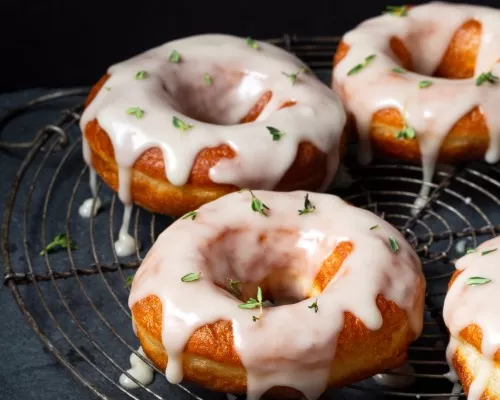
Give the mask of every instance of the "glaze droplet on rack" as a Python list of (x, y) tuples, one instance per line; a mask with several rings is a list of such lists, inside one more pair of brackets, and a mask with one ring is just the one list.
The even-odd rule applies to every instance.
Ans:
[[(435, 2), (410, 8), (406, 16), (398, 17), (388, 14), (367, 20), (345, 35), (342, 40), (349, 46), (349, 51), (334, 69), (333, 87), (341, 96), (348, 112), (354, 115), (360, 139), (360, 161), (367, 162), (371, 160), (370, 127), (374, 113), (385, 108), (394, 108), (400, 111), (407, 125), (414, 129), (421, 153), (423, 170), (423, 185), (414, 207), (419, 208), (426, 204), (440, 148), (447, 134), (463, 116), (478, 106), (484, 116), (490, 135), (489, 146), (485, 156), (487, 162), (494, 163), (500, 160), (500, 114), (497, 109), (500, 104), (500, 91), (498, 84), (486, 82), (480, 86), (476, 85), (476, 79), (481, 73), (489, 72), (500, 77), (500, 10), (491, 8)], [(417, 83), (430, 77), (439, 65), (455, 31), (470, 19), (481, 23), (481, 41), (475, 68), (475, 77), (468, 79), (454, 79), (432, 78), (433, 85), (422, 90)], [(402, 67), (390, 46), (393, 38), (400, 38), (411, 55), (414, 72), (396, 73), (392, 70)], [(356, 74), (349, 73), (355, 66), (371, 55), (376, 57)]]
[[(125, 371), (144, 386), (149, 385), (153, 380), (154, 376), (154, 372), (153, 368), (140, 358), (134, 353), (131, 353), (130, 362), (131, 368)], [(135, 382), (128, 376), (125, 374), (121, 374), (119, 381), (120, 385), (128, 389), (134, 389), (140, 386)], [(137, 350), (143, 357), (147, 358), (141, 346)]]
[[(132, 168), (136, 160), (148, 149), (158, 147), (163, 155), (166, 177), (172, 185), (181, 186), (187, 183), (196, 157), (204, 149), (227, 144), (236, 154), (235, 158), (221, 160), (209, 170), (209, 178), (215, 183), (262, 189), (274, 189), (294, 162), (300, 143), (310, 142), (328, 157), (323, 190), (331, 183), (339, 163), (341, 138), (346, 117), (342, 106), (336, 95), (310, 71), (302, 71), (293, 84), (285, 74), (300, 71), (304, 64), (295, 56), (271, 44), (258, 42), (258, 48), (249, 47), (244, 39), (225, 35), (200, 35), (167, 43), (109, 68), (109, 78), (83, 113), (80, 123), (83, 132), (89, 121), (96, 119), (111, 139), (118, 168), (118, 195), (123, 204), (132, 204), (131, 187)], [(268, 91), (273, 95), (255, 121), (246, 123), (239, 122)], [(282, 134), (278, 140), (273, 140), (267, 127), (277, 128)], [(91, 165), (89, 143), (84, 143), (84, 159)], [(175, 49), (180, 56), (179, 62), (172, 62), (168, 59)], [(204, 80), (206, 73), (211, 76), (211, 84), (207, 85)], [(146, 71), (141, 79), (136, 79), (137, 71)], [(291, 101), (293, 106), (281, 108)], [(128, 112), (132, 109), (142, 112)]]
[(91, 166), (89, 169), (89, 185), (91, 189), (92, 197), (85, 200), (84, 201), (79, 208), (79, 215), (83, 218), (87, 219), (93, 216), (97, 215), (102, 204), (101, 199), (97, 195), (97, 189), (96, 172)]
[(480, 352), (480, 364), (474, 373), (475, 378), (470, 386), (468, 396), (468, 400), (478, 400), (486, 389), (495, 363), (494, 361), (495, 353), (500, 350), (500, 268), (500, 252), (494, 249), (500, 249), (500, 238), (495, 238), (484, 243), (475, 250), (459, 259), (456, 263), (456, 268), (461, 272), (451, 286), (445, 299), (443, 314), (444, 320), (451, 334), (450, 342), (447, 349), (447, 357), (453, 375), (454, 374), (453, 359), (457, 351), (464, 351), (464, 348), (473, 348), (460, 335), (464, 329), (474, 324), (482, 330), (482, 342), (480, 348), (474, 351)]
[[(166, 375), (170, 383), (179, 383), (183, 377), (182, 359), (185, 346), (192, 334), (200, 327), (221, 320), (231, 321), (234, 338), (234, 347), (247, 373), (248, 399), (257, 399), (273, 386), (288, 386), (301, 391), (307, 399), (315, 399), (325, 390), (333, 360), (338, 336), (344, 325), (344, 313), (348, 311), (360, 319), (369, 330), (379, 330), (383, 320), (376, 301), (379, 294), (398, 305), (407, 315), (411, 330), (418, 336), (422, 330), (424, 281), (418, 256), (396, 229), (372, 213), (349, 205), (338, 197), (324, 194), (310, 194), (309, 199), (315, 207), (313, 212), (301, 216), (297, 211), (304, 204), (305, 192), (282, 193), (255, 191), (254, 195), (270, 208), (267, 217), (253, 211), (251, 205), (253, 196), (247, 191), (227, 195), (201, 207), (194, 220), (182, 219), (176, 221), (159, 236), (135, 276), (129, 299), (129, 307), (150, 295), (156, 295), (162, 303), (162, 341), (168, 356)], [(226, 282), (228, 276), (235, 276), (243, 281), (260, 282), (273, 272), (285, 279), (284, 268), (290, 268), (301, 277), (292, 279), (287, 286), (298, 302), (264, 309), (261, 319), (256, 322), (252, 321), (252, 311), (238, 308), (239, 300), (226, 294), (213, 282)], [(322, 264), (339, 243), (350, 241), (354, 247), (334, 277), (317, 297), (317, 313), (311, 309), (310, 290)], [(203, 248), (219, 237), (225, 237), (220, 251)], [(201, 274), (195, 282), (183, 283), (181, 277), (194, 272)], [(272, 243), (272, 249), (262, 243), (261, 235), (266, 235)], [(278, 341), (268, 339), (277, 335), (281, 336)], [(233, 228), (237, 233), (223, 234)], [(398, 246), (391, 246), (390, 236)]]

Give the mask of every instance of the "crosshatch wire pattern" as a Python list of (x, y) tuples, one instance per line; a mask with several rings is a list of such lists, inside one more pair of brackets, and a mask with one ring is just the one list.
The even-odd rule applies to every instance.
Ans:
[[(118, 259), (113, 246), (118, 234), (122, 207), (115, 194), (103, 184), (99, 184), (99, 195), (103, 201), (102, 210), (88, 221), (78, 217), (78, 206), (91, 195), (88, 185), (88, 170), (81, 157), (81, 135), (78, 122), (86, 89), (73, 89), (54, 93), (35, 100), (7, 115), (1, 123), (0, 130), (13, 118), (22, 118), (32, 110), (62, 98), (74, 100), (75, 108), (61, 108), (60, 119), (33, 133), (34, 140), (24, 143), (0, 142), (0, 149), (24, 149), (26, 155), (12, 183), (6, 206), (2, 227), (2, 248), (5, 265), (4, 284), (10, 288), (22, 314), (51, 354), (97, 398), (224, 399), (226, 394), (210, 392), (190, 384), (170, 385), (159, 370), (152, 385), (132, 390), (125, 389), (118, 384), (118, 377), (129, 368), (129, 355), (139, 347), (131, 326), (126, 280), (134, 272), (159, 233), (172, 222), (170, 218), (153, 214), (135, 207), (130, 231), (139, 244), (134, 256)], [(448, 370), (444, 354), (448, 339), (441, 313), (447, 283), (454, 269), (454, 261), (468, 249), (496, 235), (500, 228), (500, 169), (480, 163), (438, 168), (425, 209), (416, 214), (413, 205), (422, 183), (420, 167), (379, 159), (369, 166), (357, 165), (351, 153), (346, 164), (353, 182), (336, 184), (329, 190), (353, 204), (373, 211), (400, 229), (421, 257), (428, 284), (424, 330), (421, 338), (409, 348), (409, 362), (415, 372), (391, 374), (409, 376), (415, 381), (410, 387), (394, 389), (379, 386), (371, 379), (327, 392), (324, 398), (463, 398), (461, 387), (450, 382), (444, 375)], [(270, 41), (295, 53), (323, 78), (327, 75), (338, 40), (334, 37), (301, 38), (286, 35)], [(78, 249), (61, 251), (42, 256), (40, 252), (55, 235), (64, 232), (77, 243)], [(11, 238), (13, 230), (22, 230), (24, 243), (13, 243)], [(11, 257), (12, 246), (23, 247), (23, 254), (18, 260)]]

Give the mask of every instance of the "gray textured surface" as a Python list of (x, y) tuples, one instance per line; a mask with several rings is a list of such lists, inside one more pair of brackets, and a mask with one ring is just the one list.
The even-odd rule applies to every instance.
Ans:
[[(2, 361), (0, 365), (0, 399), (81, 399), (87, 397), (89, 392), (79, 385), (75, 381), (44, 347), (39, 339), (28, 326), (14, 301), (9, 289), (2, 286), (0, 290), (0, 302), (2, 309), (0, 316), (0, 354)], [(39, 127), (41, 123), (47, 123), (58, 114), (47, 110), (43, 114), (37, 113), (28, 118), (14, 121), (1, 135), (1, 140), (30, 138), (33, 134), (33, 130)], [(0, 169), (1, 173), (0, 188), (0, 210), (3, 214), (6, 198), (13, 177), (22, 159), (24, 152), (9, 153), (0, 149)], [(42, 94), (43, 90), (32, 90), (10, 94), (0, 95), (0, 116), (10, 109)], [(12, 240), (11, 250), (12, 259), (20, 263), (24, 263), (21, 248), (22, 244), (20, 237)], [(31, 295), (32, 289), (27, 287), (22, 287), (21, 292), (24, 297), (35, 302), (36, 298)], [(20, 232), (14, 228), (13, 232)]]

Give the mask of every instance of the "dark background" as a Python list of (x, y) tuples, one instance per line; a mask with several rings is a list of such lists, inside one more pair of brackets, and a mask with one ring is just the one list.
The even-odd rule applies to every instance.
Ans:
[[(386, 4), (399, 4), (388, 0), (293, 0), (286, 1), (264, 0), (203, 1), (197, 0), (124, 0), (120, 1), (70, 0), (2, 0), (0, 6), (0, 92), (40, 86), (90, 86), (111, 64), (169, 40), (192, 34), (220, 32), (259, 38), (276, 37), (286, 33), (302, 35), (338, 35), (353, 27), (362, 20), (378, 14), (383, 10)], [(469, 0), (469, 3), (500, 6), (500, 0)], [(423, 3), (415, 0), (412, 4)]]

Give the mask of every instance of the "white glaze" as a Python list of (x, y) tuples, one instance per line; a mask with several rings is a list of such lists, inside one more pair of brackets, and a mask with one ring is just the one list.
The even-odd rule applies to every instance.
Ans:
[(413, 367), (410, 364), (406, 363), (400, 367), (392, 370), (387, 373), (381, 374), (376, 374), (373, 378), (376, 383), (382, 386), (393, 388), (406, 388), (412, 385), (416, 380), (414, 375), (415, 371)]
[[(454, 124), (475, 107), (479, 106), (485, 117), (490, 134), (490, 143), (485, 158), (487, 162), (494, 163), (500, 159), (500, 114), (497, 109), (500, 102), (500, 90), (498, 85), (486, 83), (479, 87), (475, 85), (475, 80), (481, 73), (490, 71), (499, 77), (500, 68), (497, 63), (500, 56), (500, 10), (484, 7), (437, 2), (433, 2), (411, 8), (406, 17), (398, 17), (387, 14), (367, 20), (343, 37), (343, 41), (350, 46), (349, 52), (334, 70), (333, 87), (340, 95), (348, 112), (354, 114), (360, 138), (360, 161), (367, 162), (371, 159), (369, 132), (372, 116), (376, 111), (387, 108), (395, 108), (401, 112), (409, 125), (415, 129), (422, 157), (424, 183), (419, 196), (427, 197), (434, 172), (436, 160), (442, 142)], [(470, 79), (457, 80), (429, 77), (437, 68), (455, 31), (464, 23), (471, 19), (479, 21), (482, 25), (481, 43), (475, 70), (475, 76)], [(396, 37), (402, 40), (412, 56), (413, 68), (419, 73), (396, 74), (391, 69), (400, 66), (390, 47), (390, 37)], [(348, 71), (372, 54), (377, 55), (372, 63), (355, 75), (348, 76)], [(418, 82), (431, 79), (434, 85), (424, 89), (419, 89)], [(422, 200), (415, 206), (422, 207)]]
[(129, 229), (132, 209), (132, 204), (124, 204), (124, 210), (122, 224), (119, 231), (118, 240), (114, 244), (116, 254), (120, 257), (124, 257), (129, 256), (135, 253), (136, 249), (136, 242), (134, 238), (128, 233)]
[[(272, 386), (289, 386), (301, 391), (307, 399), (316, 399), (324, 390), (335, 351), (337, 337), (344, 325), (344, 311), (351, 311), (371, 330), (380, 329), (382, 318), (376, 304), (377, 295), (382, 294), (407, 312), (413, 330), (418, 336), (422, 330), (423, 304), (415, 302), (420, 282), (425, 285), (418, 257), (400, 233), (388, 223), (368, 211), (350, 206), (336, 196), (312, 193), (309, 198), (316, 207), (316, 211), (299, 217), (297, 210), (303, 208), (305, 192), (280, 193), (261, 191), (253, 193), (271, 209), (267, 218), (251, 210), (251, 193), (245, 191), (227, 195), (200, 208), (195, 220), (179, 219), (160, 235), (135, 275), (129, 299), (129, 307), (150, 294), (158, 296), (163, 305), (162, 340), (168, 354), (167, 379), (172, 383), (179, 383), (183, 377), (181, 357), (186, 342), (197, 328), (221, 320), (232, 321), (235, 349), (248, 373), (248, 399), (257, 399)], [(239, 301), (214, 285), (214, 281), (225, 286), (228, 277), (248, 282), (260, 282), (270, 273), (279, 273), (285, 286), (272, 291), (275, 302), (278, 295), (295, 298), (298, 303), (266, 308), (261, 320), (253, 322), (252, 317), (257, 311), (238, 309)], [(353, 243), (354, 249), (333, 279), (318, 297), (318, 313), (309, 308), (313, 299), (305, 299), (320, 265), (339, 243), (348, 240)], [(202, 279), (189, 283), (181, 283), (181, 277), (192, 272), (201, 272)], [(391, 235), (399, 241), (400, 251), (391, 253), (387, 239)], [(232, 228), (241, 230), (227, 235), (213, 245), (215, 238)], [(285, 278), (292, 271), (296, 273), (295, 278)], [(266, 239), (262, 242), (260, 234), (266, 234)], [(378, 224), (378, 229), (369, 229)]]
[[(449, 290), (445, 300), (443, 312), (444, 320), (450, 332), (451, 336), (447, 351), (448, 361), (451, 367), (452, 358), (461, 342), (458, 338), (462, 330), (472, 324), (478, 325), (483, 333), (481, 351), (483, 359), (481, 366), (469, 390), (468, 400), (478, 400), (486, 388), (493, 366), (493, 358), (496, 351), (500, 350), (500, 316), (499, 312), (500, 296), (500, 244), (500, 238), (495, 238), (484, 243), (473, 253), (464, 256), (456, 262), (456, 268), (462, 271)], [(467, 285), (468, 278), (475, 276), (492, 279), (489, 283), (475, 286)], [(484, 251), (495, 248), (499, 250), (485, 255), (480, 254)]]
[[(80, 205), (79, 210), (79, 215), (83, 218), (89, 218), (97, 214), (102, 204), (101, 199), (97, 195), (97, 184), (96, 173), (94, 169), (89, 165), (89, 184), (91, 189), (92, 197), (87, 199)], [(84, 145), (85, 160), (89, 160), (90, 156), (88, 153), (88, 147)]]
[[(232, 159), (223, 159), (210, 169), (209, 175), (213, 182), (251, 188), (271, 189), (275, 187), (294, 161), (299, 143), (309, 141), (329, 156), (327, 174), (323, 188), (331, 182), (339, 162), (339, 144), (345, 121), (345, 113), (336, 95), (310, 72), (300, 74), (295, 85), (283, 73), (296, 73), (303, 64), (299, 59), (274, 45), (258, 42), (260, 49), (256, 50), (248, 46), (245, 39), (224, 35), (200, 35), (172, 41), (109, 68), (110, 77), (84, 112), (80, 124), (82, 131), (90, 120), (96, 119), (109, 136), (114, 148), (115, 157), (119, 168), (119, 198), (126, 204), (131, 202), (130, 186), (131, 168), (140, 155), (149, 148), (158, 147), (163, 153), (167, 179), (174, 185), (181, 186), (187, 182), (196, 156), (202, 149), (227, 144), (238, 154)], [(238, 124), (260, 98), (267, 91), (272, 91), (272, 98), (254, 123)], [(175, 115), (195, 127), (183, 132), (173, 126), (172, 119)], [(273, 141), (267, 126), (274, 127), (286, 133), (279, 141)], [(141, 120), (125, 112), (129, 107), (139, 107), (145, 111)], [(178, 64), (167, 61), (174, 49), (180, 53), (181, 60)], [(296, 101), (297, 105), (276, 111), (288, 100)], [(138, 71), (147, 71), (146, 79), (136, 80), (135, 76)], [(206, 72), (212, 76), (212, 85), (207, 86), (203, 79)], [(88, 144), (84, 143), (84, 157), (89, 163)]]
[[(153, 380), (154, 374), (153, 368), (140, 358), (134, 353), (131, 353), (130, 362), (131, 368), (125, 371), (143, 385), (146, 386), (150, 384)], [(127, 389), (134, 389), (140, 386), (125, 374), (121, 374), (119, 380), (120, 385)], [(139, 355), (140, 353), (143, 357), (147, 357), (146, 356), (141, 346), (138, 350)]]

